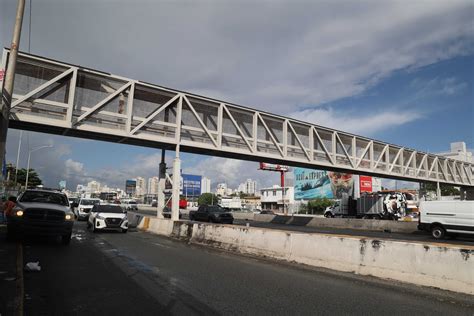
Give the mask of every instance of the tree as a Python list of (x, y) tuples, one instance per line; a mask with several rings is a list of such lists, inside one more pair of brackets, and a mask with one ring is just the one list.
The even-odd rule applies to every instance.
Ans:
[[(34, 186), (41, 185), (42, 181), (39, 176), (35, 170), (30, 168), (29, 170), (28, 179), (28, 186)], [(26, 168), (20, 168), (22, 169), (18, 169), (17, 178), (17, 183), (25, 187), (27, 170)], [(14, 184), (15, 178), (15, 166), (11, 164), (10, 163), (7, 167), (7, 171), (9, 174), (10, 183)]]
[[(460, 190), (452, 185), (440, 184), (441, 194), (443, 196), (447, 196), (460, 195)], [(437, 185), (434, 183), (426, 183), (425, 185), (425, 189), (428, 191), (435, 191), (435, 193), (437, 189)]]
[(300, 209), (300, 213), (307, 213), (305, 212), (312, 214), (323, 214), (325, 209), (329, 206), (333, 205), (333, 201), (327, 198), (317, 198), (309, 201), (308, 201), (307, 205), (306, 205)]
[(198, 205), (217, 205), (218, 203), (218, 198), (215, 194), (211, 193), (204, 193), (200, 195), (198, 199)]

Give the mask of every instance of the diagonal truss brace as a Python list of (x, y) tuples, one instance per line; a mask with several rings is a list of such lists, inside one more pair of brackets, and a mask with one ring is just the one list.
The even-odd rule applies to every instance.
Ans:
[(185, 95), (183, 95), (183, 97), (188, 106), (203, 129), (209, 137), (215, 146), (218, 147), (218, 145), (216, 141), (200, 117), (195, 110), (191, 103)]
[(11, 108), (15, 108), (14, 107), (28, 99), (37, 93), (45, 89), (49, 86), (67, 76), (74, 72), (78, 68), (72, 67), (45, 83), (18, 99), (14, 102), (12, 103)]
[(318, 140), (326, 155), (333, 165), (335, 164), (334, 158), (329, 152), (324, 144), (324, 143), (317, 130), (313, 127), (314, 134), (315, 134)]
[(290, 122), (288, 120), (287, 123), (295, 137), (301, 148), (305, 154), (309, 161), (311, 161), (312, 160), (309, 154), (303, 144), (296, 132), (294, 128)]
[(126, 89), (131, 86), (132, 82), (128, 82), (125, 84), (113, 93), (95, 105), (90, 109), (86, 112), (81, 115), (73, 125), (77, 124), (97, 111), (101, 108), (106, 105), (113, 99), (120, 94)]
[[(177, 99), (182, 95), (180, 94), (176, 94), (176, 95), (160, 107), (151, 114), (143, 121), (133, 129), (130, 133), (130, 135), (133, 135), (134, 134), (145, 125), (147, 124), (153, 119), (162, 111), (165, 109)], [(176, 122), (179, 124), (180, 124), (180, 122)]]
[(373, 141), (370, 141), (362, 153), (363, 154), (359, 157), (357, 157), (358, 161), (355, 167), (356, 168), (358, 168), (360, 165), (364, 157), (373, 144)]
[(276, 147), (279, 151), (282, 157), (284, 157), (284, 154), (277, 141), (271, 132), (266, 123), (261, 116), (260, 113), (257, 112), (257, 115), (260, 120), (262, 123), (264, 127), (270, 136), (272, 140), (272, 141)]
[(250, 143), (248, 141), (245, 135), (238, 125), (236, 121), (230, 112), (225, 104), (222, 104), (224, 110), (227, 114), (230, 119), (234, 125), (241, 137), (244, 141), (252, 153), (254, 150)]
[(345, 155), (349, 161), (352, 167), (355, 168), (355, 166), (352, 158), (347, 151), (344, 144), (340, 138), (337, 132), (335, 133), (337, 141), (339, 141), (340, 144), (343, 149)]

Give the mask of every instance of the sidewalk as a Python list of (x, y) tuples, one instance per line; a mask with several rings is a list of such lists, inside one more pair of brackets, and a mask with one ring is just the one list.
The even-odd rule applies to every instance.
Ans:
[(16, 284), (16, 269), (17, 247), (17, 242), (6, 242), (6, 226), (0, 223), (0, 315), (13, 315), (17, 314), (15, 310)]

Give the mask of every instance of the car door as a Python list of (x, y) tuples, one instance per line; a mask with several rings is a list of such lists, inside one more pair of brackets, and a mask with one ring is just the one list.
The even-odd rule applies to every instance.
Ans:
[(474, 201), (456, 201), (454, 207), (455, 207), (456, 219), (455, 218), (456, 224), (456, 230), (466, 230), (474, 232)]
[(207, 218), (207, 211), (208, 213), (207, 207), (203, 206), (199, 209), (198, 209), (197, 215), (198, 213), (198, 220), (203, 221), (205, 221)]

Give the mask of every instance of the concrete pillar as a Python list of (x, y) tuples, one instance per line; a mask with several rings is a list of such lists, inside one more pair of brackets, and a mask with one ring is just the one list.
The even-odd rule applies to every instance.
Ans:
[(437, 199), (440, 200), (441, 200), (441, 193), (440, 184), (441, 183), (437, 182), (437, 187), (436, 191)]
[(165, 196), (164, 192), (166, 185), (166, 170), (165, 155), (165, 151), (163, 148), (162, 153), (161, 161), (159, 165), (159, 181), (158, 185), (157, 204), (157, 217), (159, 218), (163, 218), (163, 214), (162, 213), (165, 206)]
[(180, 159), (178, 155), (177, 156), (173, 162), (173, 173), (172, 200), (172, 215), (171, 217), (173, 221), (175, 221), (179, 220), (179, 209), (180, 189), (180, 178), (181, 180), (180, 170), (181, 166), (180, 165)]

